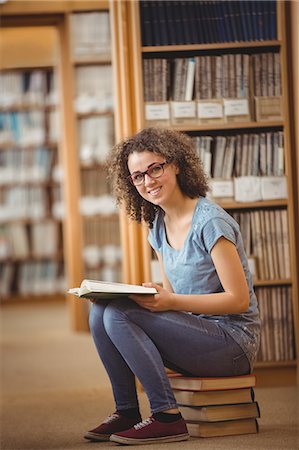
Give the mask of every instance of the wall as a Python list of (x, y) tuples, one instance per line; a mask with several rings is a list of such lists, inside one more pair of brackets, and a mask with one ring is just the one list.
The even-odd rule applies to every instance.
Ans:
[(2, 28), (0, 38), (0, 68), (5, 69), (10, 68), (43, 67), (54, 66), (57, 62), (57, 33), (55, 29), (51, 27), (20, 27), (16, 28)]

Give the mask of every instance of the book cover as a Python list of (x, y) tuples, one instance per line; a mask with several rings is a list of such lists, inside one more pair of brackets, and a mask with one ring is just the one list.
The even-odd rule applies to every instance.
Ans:
[(157, 293), (156, 289), (137, 285), (110, 282), (93, 280), (83, 280), (79, 288), (72, 288), (68, 290), (68, 293), (74, 295), (78, 297), (88, 298), (105, 299), (109, 299), (122, 296), (126, 296), (132, 294), (152, 294)]
[(170, 383), (173, 389), (180, 389), (190, 391), (213, 390), (235, 389), (249, 387), (254, 387), (256, 383), (256, 376), (252, 374), (242, 376), (228, 377), (209, 377), (205, 378), (193, 377), (187, 377), (180, 374), (170, 374), (169, 377)]
[(191, 437), (213, 437), (235, 435), (251, 434), (258, 433), (259, 429), (258, 427), (258, 423), (256, 419), (245, 419), (241, 420), (230, 421), (214, 422), (216, 423), (211, 422), (187, 423), (188, 431)]
[(257, 402), (250, 402), (248, 403), (239, 404), (217, 405), (210, 405), (201, 407), (191, 406), (180, 406), (179, 409), (186, 422), (197, 422), (201, 421), (210, 422), (215, 422), (227, 420), (236, 420), (243, 419), (256, 418), (260, 417), (260, 413), (259, 406)]

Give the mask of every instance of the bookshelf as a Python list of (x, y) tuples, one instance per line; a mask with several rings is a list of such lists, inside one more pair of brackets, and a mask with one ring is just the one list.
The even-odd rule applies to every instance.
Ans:
[(83, 278), (96, 279), (102, 279), (106, 281), (121, 281), (121, 253), (118, 213), (108, 185), (106, 179), (105, 160), (108, 152), (115, 142), (114, 121), (114, 101), (112, 77), (111, 39), (109, 10), (106, 6), (102, 8), (81, 12), (72, 12), (69, 17), (71, 60), (73, 69), (74, 101), (76, 128), (77, 153), (79, 161), (80, 175), (80, 213), (82, 220), (82, 255), (84, 267)]
[[(131, 51), (128, 58), (131, 63), (131, 71), (125, 75), (118, 74), (124, 84), (128, 76), (130, 85), (134, 87), (134, 94), (125, 106), (132, 116), (130, 133), (134, 133), (146, 125), (170, 126), (194, 137), (210, 136), (213, 144), (219, 136), (235, 143), (238, 135), (260, 142), (259, 149), (260, 159), (266, 156), (262, 153), (264, 137), (268, 143), (266, 150), (274, 177), (283, 177), (275, 199), (265, 193), (246, 199), (242, 194), (236, 197), (235, 166), (227, 179), (228, 183), (221, 186), (222, 192), (230, 192), (229, 196), (221, 196), (221, 191), (214, 191), (216, 200), (234, 216), (252, 218), (243, 225), (246, 229), (256, 222), (260, 226), (258, 251), (248, 243), (249, 252), (259, 253), (257, 264), (259, 270), (255, 278), (255, 286), (262, 305), (262, 316), (264, 324), (263, 350), (255, 367), (261, 383), (267, 385), (270, 372), (274, 383), (295, 382), (298, 363), (298, 289), (297, 269), (298, 265), (295, 208), (296, 197), (294, 172), (292, 165), (295, 150), (291, 143), (292, 130), (289, 118), (290, 110), (289, 99), (285, 4), (278, 1), (275, 21), (265, 27), (274, 27), (274, 32), (269, 38), (269, 28), (266, 35), (253, 34), (250, 39), (245, 39), (242, 29), (238, 29), (239, 37), (237, 42), (235, 38), (208, 42), (176, 40), (176, 44), (165, 44), (165, 32), (172, 28), (170, 6), (181, 2), (128, 2), (125, 6), (113, 1), (115, 17), (121, 16), (129, 32), (127, 42)], [(242, 93), (219, 92), (219, 83), (209, 96), (196, 92), (196, 65), (193, 81), (193, 96), (187, 100), (177, 97), (176, 101), (185, 104), (173, 106), (174, 98), (182, 86), (175, 89), (174, 85), (177, 74), (189, 70), (178, 65), (177, 60), (199, 61), (209, 65), (207, 58), (211, 58), (211, 66), (216, 67), (215, 59), (223, 70), (227, 61), (239, 76), (238, 66), (241, 60), (242, 72), (247, 77), (240, 82), (248, 88)], [(152, 253), (147, 243), (147, 231), (141, 225), (137, 231), (141, 244), (133, 259), (127, 261), (131, 268), (126, 281), (139, 282), (151, 279)], [(283, 235), (286, 245), (285, 268), (278, 270), (279, 259), (274, 242), (281, 243)], [(221, 110), (221, 115), (199, 115), (201, 103), (211, 103), (213, 112)], [(256, 176), (257, 183), (268, 183), (272, 174), (268, 167), (264, 175), (258, 166)], [(273, 163), (279, 152), (283, 157), (283, 168)], [(226, 69), (228, 89), (235, 89), (229, 79), (233, 74)], [(216, 158), (212, 149), (209, 161), (213, 161), (210, 169), (213, 176), (213, 162)], [(283, 147), (275, 143), (278, 135), (283, 136)], [(272, 225), (281, 222), (282, 215), (285, 224), (283, 230), (280, 224), (276, 230)], [(270, 61), (272, 72), (267, 74), (265, 61)], [(145, 41), (147, 32), (143, 28), (157, 41)], [(265, 355), (265, 347), (272, 345), (272, 353)], [(247, 3), (254, 8), (256, 2), (234, 2), (240, 7), (241, 3)], [(157, 13), (161, 6), (167, 9), (167, 14)], [(260, 90), (258, 80), (263, 80), (264, 92)], [(226, 98), (230, 100), (239, 100), (235, 104), (225, 103)], [(184, 18), (183, 13), (181, 17), (175, 17), (179, 25)], [(127, 225), (126, 232), (130, 237), (131, 225)], [(146, 79), (155, 79), (149, 87)], [(265, 11), (261, 20), (267, 21), (267, 15)], [(288, 324), (286, 334), (282, 324)], [(268, 239), (267, 231), (271, 231), (271, 239)], [(291, 342), (287, 340), (287, 334), (292, 336)], [(249, 230), (251, 237), (258, 234)], [(227, 112), (236, 107), (236, 113)], [(276, 73), (276, 86), (272, 71)], [(289, 194), (281, 194), (285, 188)], [(231, 17), (233, 26), (238, 26)], [(144, 12), (147, 7), (151, 12)], [(229, 2), (213, 2), (217, 4)]]
[[(16, 29), (6, 28), (2, 30), (0, 88), (1, 92), (0, 111), (1, 122), (0, 143), (0, 194), (1, 202), (0, 245), (1, 249), (0, 274), (0, 299), (4, 302), (62, 298), (66, 287), (64, 268), (62, 222), (58, 202), (61, 197), (61, 185), (58, 148), (60, 136), (56, 60), (56, 40), (54, 30), (47, 27), (37, 29), (33, 40), (32, 30), (28, 28), (17, 29), (22, 35), (22, 40), (18, 41)], [(11, 49), (17, 46), (20, 54), (29, 43), (40, 57), (16, 58)], [(43, 51), (35, 44), (37, 37), (44, 42)]]
[[(109, 193), (104, 165), (105, 154), (114, 142), (114, 100), (112, 96), (112, 60), (110, 46), (109, 5), (107, 1), (62, 2), (44, 2), (40, 4), (36, 2), (17, 2), (1, 5), (2, 26), (11, 34), (20, 37), (14, 48), (14, 59), (20, 67), (23, 61), (32, 59), (28, 42), (19, 50), (22, 34), (12, 32), (26, 26), (37, 43), (37, 50), (41, 50), (43, 39), (36, 41), (36, 29), (44, 32), (46, 28), (51, 28), (55, 36), (57, 48), (56, 59), (61, 119), (60, 141), (57, 147), (61, 169), (52, 171), (56, 178), (62, 171), (63, 196), (58, 190), (54, 181), (51, 199), (64, 202), (56, 205), (55, 212), (62, 214), (61, 221), (64, 239), (60, 243), (59, 255), (64, 257), (66, 280), (63, 290), (71, 286), (78, 286), (85, 277), (121, 280), (121, 256), (118, 213)], [(76, 302), (68, 297), (68, 304), (72, 329), (79, 331), (88, 331), (88, 302)], [(43, 61), (45, 51), (35, 51), (37, 61)]]

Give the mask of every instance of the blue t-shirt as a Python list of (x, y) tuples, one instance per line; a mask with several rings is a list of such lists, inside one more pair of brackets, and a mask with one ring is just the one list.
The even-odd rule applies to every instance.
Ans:
[(244, 313), (240, 314), (208, 315), (200, 314), (204, 318), (217, 321), (220, 326), (225, 329), (244, 351), (252, 367), (258, 351), (260, 334), (260, 321), (257, 300), (253, 288), (252, 277), (249, 269), (242, 238), (238, 224), (230, 215), (219, 206), (206, 198), (200, 197), (197, 203), (193, 215), (191, 226), (183, 246), (179, 251), (168, 245), (164, 222), (164, 211), (159, 211), (149, 232), (148, 240), (153, 248), (161, 254), (166, 275), (175, 293), (180, 294), (204, 294), (224, 292), (211, 257), (211, 250), (220, 237), (226, 238), (236, 246), (245, 274), (250, 295), (250, 302), (248, 310)]

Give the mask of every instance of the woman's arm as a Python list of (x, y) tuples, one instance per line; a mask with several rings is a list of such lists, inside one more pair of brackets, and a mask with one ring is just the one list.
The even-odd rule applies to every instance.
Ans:
[[(214, 246), (211, 252), (212, 259), (219, 278), (225, 292), (198, 295), (196, 294), (187, 295), (170, 292), (166, 289), (152, 283), (147, 283), (146, 286), (155, 286), (159, 294), (152, 295), (142, 299), (139, 295), (137, 303), (144, 307), (153, 311), (162, 311), (169, 310), (186, 311), (199, 314), (209, 314), (213, 315), (230, 314), (236, 314), (244, 312), (249, 308), (249, 291), (244, 271), (236, 248), (234, 244), (225, 238), (221, 237)], [(136, 301), (138, 296), (131, 296)], [(166, 281), (165, 287), (168, 286)], [(163, 265), (161, 260), (162, 269)], [(164, 277), (165, 273), (163, 268)]]

